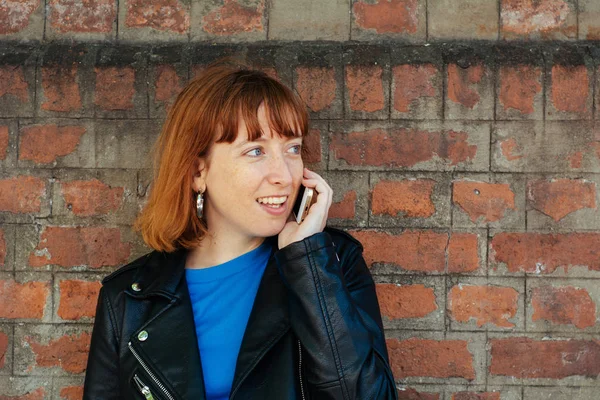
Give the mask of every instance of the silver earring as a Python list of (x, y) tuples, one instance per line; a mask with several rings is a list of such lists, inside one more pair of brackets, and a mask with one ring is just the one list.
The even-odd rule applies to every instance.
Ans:
[(203, 192), (198, 192), (197, 195), (196, 201), (197, 217), (200, 219), (202, 219), (203, 215), (203, 211), (204, 199)]

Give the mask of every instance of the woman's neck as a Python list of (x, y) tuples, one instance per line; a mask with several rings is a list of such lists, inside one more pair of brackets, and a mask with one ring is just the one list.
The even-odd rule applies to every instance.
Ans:
[(265, 238), (261, 237), (249, 237), (240, 235), (230, 234), (225, 235), (223, 234), (218, 235), (214, 233), (209, 232), (203, 239), (200, 245), (189, 252), (186, 261), (186, 268), (193, 269), (207, 268), (227, 262), (258, 247), (264, 242)]

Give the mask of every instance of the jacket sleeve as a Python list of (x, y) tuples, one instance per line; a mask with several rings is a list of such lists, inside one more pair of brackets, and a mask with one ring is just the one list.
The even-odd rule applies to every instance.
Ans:
[(109, 301), (103, 288), (101, 288), (98, 300), (87, 365), (84, 386), (83, 400), (96, 400), (119, 399), (119, 373), (118, 342), (116, 338), (114, 326), (114, 315)]
[(342, 246), (336, 246), (328, 232), (321, 232), (291, 244), (274, 253), (280, 274), (290, 293), (290, 308), (291, 324), (302, 345), (305, 386), (309, 394), (309, 398), (349, 400), (360, 399), (398, 399), (393, 376), (390, 369), (380, 313), (374, 283), (362, 255), (362, 246), (357, 242), (344, 239)]

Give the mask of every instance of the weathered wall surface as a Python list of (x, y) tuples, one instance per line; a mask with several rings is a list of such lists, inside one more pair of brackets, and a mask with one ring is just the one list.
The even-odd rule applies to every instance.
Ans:
[(205, 65), (226, 54), (240, 57), (290, 85), (302, 96), (311, 112), (313, 153), (307, 164), (324, 175), (335, 191), (329, 224), (347, 229), (365, 244), (365, 256), (377, 283), (392, 364), (401, 399), (470, 400), (589, 400), (598, 398), (600, 366), (600, 211), (597, 204), (600, 191), (600, 42), (600, 3), (594, 0), (489, 0), (255, 1), (99, 0), (84, 2), (65, 0), (13, 0), (0, 3), (0, 399), (79, 399), (100, 278), (148, 250), (130, 227), (145, 200), (151, 178), (148, 154), (168, 108), (179, 89)]

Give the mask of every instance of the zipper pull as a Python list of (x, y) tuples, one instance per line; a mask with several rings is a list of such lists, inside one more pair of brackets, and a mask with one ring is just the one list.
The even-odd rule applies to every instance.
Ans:
[(154, 398), (148, 386), (143, 383), (136, 374), (135, 374), (133, 378), (138, 388), (147, 400), (154, 400)]

